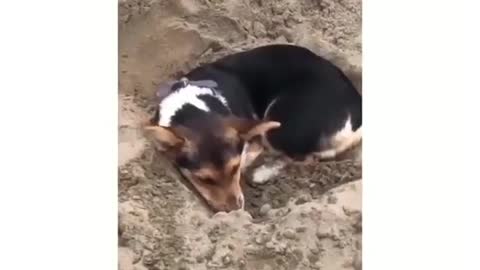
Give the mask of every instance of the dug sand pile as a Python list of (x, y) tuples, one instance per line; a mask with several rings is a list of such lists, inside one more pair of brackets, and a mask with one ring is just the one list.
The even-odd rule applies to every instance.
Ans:
[(278, 43), (291, 43), (304, 46), (331, 60), (343, 69), (361, 92), (361, 0), (355, 0), (289, 0), (276, 1), (270, 0), (169, 0), (120, 0), (119, 5), (119, 59), (120, 63), (119, 122), (119, 269), (273, 269), (361, 269), (361, 219), (361, 160), (351, 159), (335, 162), (285, 165), (272, 157), (264, 156), (246, 176), (251, 179), (245, 190), (247, 204), (245, 210), (213, 215), (190, 187), (152, 147), (143, 137), (138, 127), (152, 112), (152, 99), (157, 86), (162, 82), (201, 63), (208, 62), (227, 54), (265, 44)]

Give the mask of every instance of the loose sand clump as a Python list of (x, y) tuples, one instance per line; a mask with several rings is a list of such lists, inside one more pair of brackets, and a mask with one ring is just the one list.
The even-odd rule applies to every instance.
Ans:
[(331, 60), (343, 69), (361, 92), (361, 0), (285, 0), (281, 1), (267, 0), (169, 0), (121, 0), (119, 4), (119, 24), (120, 34), (119, 58), (120, 64), (119, 121), (119, 266), (121, 270), (166, 269), (361, 269), (362, 224), (361, 197), (361, 160), (354, 158), (334, 162), (299, 164), (285, 164), (273, 156), (263, 155), (246, 175), (249, 180), (245, 190), (247, 204), (245, 211), (212, 214), (203, 202), (163, 157), (159, 155), (143, 137), (138, 127), (151, 113), (155, 89), (161, 82), (202, 63), (208, 62), (230, 53), (270, 43), (291, 43), (304, 46)]

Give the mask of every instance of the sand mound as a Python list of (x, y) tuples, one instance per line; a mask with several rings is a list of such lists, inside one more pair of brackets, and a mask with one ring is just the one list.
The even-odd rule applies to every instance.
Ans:
[(344, 161), (305, 165), (293, 164), (284, 165), (274, 158), (265, 156), (247, 176), (251, 180), (245, 191), (247, 199), (246, 211), (212, 214), (198, 197), (162, 157), (155, 152), (139, 131), (138, 126), (151, 112), (153, 94), (158, 84), (180, 72), (230, 53), (270, 43), (295, 43), (309, 48), (340, 66), (361, 90), (361, 0), (303, 0), (299, 1), (241, 0), (176, 0), (166, 1), (127, 0), (119, 2), (120, 45), (119, 50), (120, 72), (119, 117), (119, 261), (120, 269), (350, 269), (361, 269), (361, 167), (361, 160), (349, 159)]

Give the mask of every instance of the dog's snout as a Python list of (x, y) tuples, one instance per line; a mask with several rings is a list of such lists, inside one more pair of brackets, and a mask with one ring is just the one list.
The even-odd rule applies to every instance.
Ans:
[(243, 209), (244, 207), (244, 198), (243, 194), (239, 194), (241, 195), (232, 195), (229, 199), (229, 210), (234, 210)]

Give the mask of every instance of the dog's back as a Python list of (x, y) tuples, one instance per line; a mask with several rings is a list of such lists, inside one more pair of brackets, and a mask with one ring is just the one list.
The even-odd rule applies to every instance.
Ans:
[(302, 158), (309, 154), (315, 153), (322, 158), (332, 158), (361, 140), (362, 106), (361, 96), (350, 81), (339, 68), (305, 48), (291, 45), (270, 45), (224, 57), (210, 64), (204, 65), (193, 70), (185, 76), (192, 80), (215, 80), (219, 85), (218, 89), (226, 99), (233, 114), (243, 117), (264, 117), (281, 123), (282, 127), (271, 131), (267, 134), (268, 141), (272, 147), (283, 152), (291, 157)]

